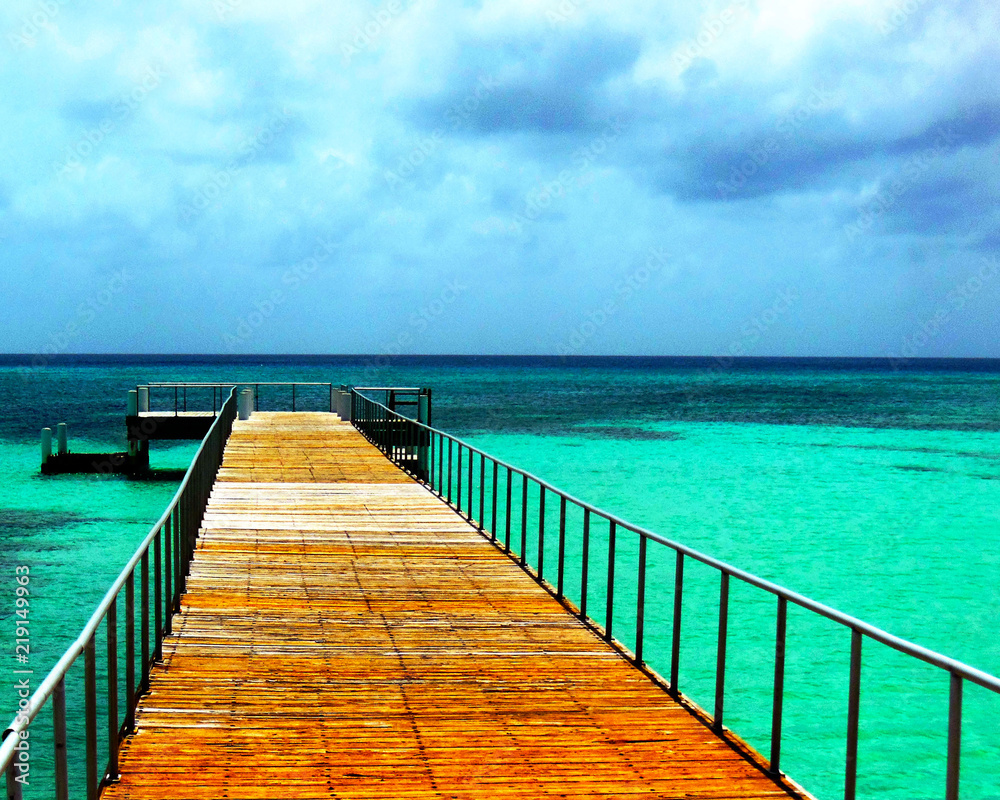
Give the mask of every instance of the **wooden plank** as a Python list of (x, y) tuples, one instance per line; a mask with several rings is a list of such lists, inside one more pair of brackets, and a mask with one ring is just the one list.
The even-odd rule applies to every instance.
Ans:
[(104, 789), (106, 798), (486, 798), (797, 798), (748, 762), (581, 623), (451, 509), (389, 462), (349, 425), (330, 414), (255, 413), (248, 421), (236, 423), (206, 514), (182, 607), (137, 714), (138, 732), (122, 746), (120, 781)]

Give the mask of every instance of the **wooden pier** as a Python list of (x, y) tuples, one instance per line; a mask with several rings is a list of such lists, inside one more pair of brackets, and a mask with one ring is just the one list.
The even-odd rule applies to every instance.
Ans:
[(178, 617), (136, 713), (137, 732), (121, 745), (120, 780), (105, 787), (103, 798), (170, 798), (522, 798), (555, 797), (755, 798), (800, 796), (779, 785), (598, 637), (451, 508), (387, 460), (350, 425), (331, 413), (258, 413), (235, 425), (205, 516)]

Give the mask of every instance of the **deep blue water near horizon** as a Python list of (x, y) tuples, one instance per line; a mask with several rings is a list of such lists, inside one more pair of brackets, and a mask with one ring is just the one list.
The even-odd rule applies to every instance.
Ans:
[[(435, 424), (609, 511), (986, 671), (1000, 674), (1000, 642), (994, 634), (1000, 608), (997, 543), (1000, 510), (1000, 360), (773, 359), (417, 356), (70, 356), (39, 358), (0, 355), (0, 463), (5, 475), (0, 498), (0, 623), (12, 630), (16, 565), (32, 567), (32, 664), (37, 684), (77, 634), (106, 589), (169, 500), (197, 445), (153, 443), (152, 457), (158, 480), (136, 481), (98, 476), (41, 477), (38, 473), (38, 430), (66, 421), (73, 450), (120, 450), (125, 444), (123, 417), (126, 389), (146, 381), (329, 381), (362, 385), (432, 386)], [(948, 679), (939, 671), (866, 641), (863, 662), (859, 795), (915, 799), (943, 796)], [(842, 796), (849, 632), (793, 607), (789, 613), (783, 769), (823, 799)], [(731, 589), (726, 724), (767, 753), (774, 640), (774, 598), (734, 582)], [(719, 575), (689, 561), (685, 575), (681, 689), (710, 710), (713, 698)], [(1000, 798), (1000, 738), (994, 732), (1000, 701), (977, 687), (966, 686), (963, 749), (963, 798)], [(669, 671), (673, 558), (650, 548), (645, 658), (663, 674)], [(618, 539), (615, 634), (632, 645), (635, 546)], [(0, 648), (4, 687), (14, 668), (12, 633)], [(567, 586), (579, 580), (578, 543), (567, 546)], [(261, 394), (262, 407), (286, 407), (289, 398), (276, 389)], [(13, 715), (14, 691), (0, 688), (0, 713)], [(601, 574), (601, 531), (595, 531), (592, 575)], [(42, 776), (50, 757), (40, 746), (32, 760)], [(298, 402), (322, 408), (323, 396), (303, 391)], [(601, 608), (602, 589), (591, 585), (590, 608)], [(163, 393), (153, 404), (172, 407), (173, 394)]]

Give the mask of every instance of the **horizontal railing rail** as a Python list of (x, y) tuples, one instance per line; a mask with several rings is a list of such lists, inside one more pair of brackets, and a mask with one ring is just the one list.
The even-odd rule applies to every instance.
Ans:
[[(232, 390), (200, 446), (173, 499), (109, 589), (75, 641), (70, 646), (31, 696), (21, 701), (18, 713), (4, 732), (0, 750), (0, 772), (6, 776), (8, 800), (22, 800), (21, 781), (16, 780), (25, 771), (18, 744), (28, 738), (31, 724), (51, 697), (52, 701), (54, 732), (54, 764), (52, 798), (67, 800), (69, 793), (66, 726), (67, 672), (82, 654), (85, 660), (84, 695), (86, 781), (85, 792), (86, 800), (97, 800), (103, 786), (118, 779), (118, 752), (123, 739), (134, 731), (136, 703), (149, 688), (150, 669), (162, 659), (162, 639), (171, 633), (171, 618), (180, 608), (180, 601), (195, 548), (199, 528), (237, 413), (236, 390)], [(97, 634), (103, 622), (106, 636), (107, 714), (108, 763), (102, 775), (98, 775)], [(120, 689), (118, 604), (124, 589), (125, 623), (125, 709), (117, 708)], [(140, 585), (139, 611), (140, 617), (137, 633), (135, 588), (137, 571)], [(141, 675), (135, 675), (136, 652), (140, 655)]]
[[(887, 632), (864, 621), (635, 524), (577, 498), (534, 475), (491, 455), (448, 433), (401, 415), (355, 388), (351, 392), (353, 425), (389, 458), (426, 484), (505, 552), (560, 601), (571, 606), (564, 593), (567, 506), (574, 506), (583, 511), (580, 607), (571, 609), (651, 676), (658, 677), (643, 661), (647, 550), (650, 541), (675, 552), (674, 597), (668, 691), (680, 699), (679, 679), (685, 559), (690, 559), (717, 570), (720, 576), (714, 712), (707, 716), (715, 733), (725, 736), (724, 717), (730, 580), (735, 579), (765, 591), (776, 597), (774, 676), (772, 686), (770, 757), (764, 766), (772, 776), (780, 777), (787, 615), (789, 602), (850, 629), (851, 637), (847, 701), (848, 721), (844, 787), (844, 800), (856, 798), (862, 643), (865, 637), (946, 671), (950, 677), (945, 783), (945, 800), (959, 800), (963, 682), (967, 681), (1000, 695), (1000, 678)], [(634, 652), (613, 637), (616, 537), (621, 530), (638, 536), (637, 596)], [(608, 525), (608, 551), (606, 604), (603, 626), (587, 614), (589, 544), (595, 519)], [(558, 556), (555, 586), (545, 580), (544, 548), (546, 499), (550, 494), (559, 503)], [(538, 501), (537, 534), (538, 563), (532, 567), (527, 561), (529, 485)], [(521, 495), (520, 549), (512, 548), (511, 514), (516, 475)], [(498, 500), (505, 503), (503, 539), (497, 530)], [(478, 516), (475, 510), (474, 467), (479, 460)], [(489, 513), (486, 508), (486, 485), (492, 481)]]
[(173, 413), (176, 417), (183, 413), (188, 413), (188, 390), (212, 390), (212, 413), (218, 413), (225, 392), (234, 388), (254, 388), (254, 410), (260, 411), (260, 387), (277, 388), (290, 388), (291, 411), (298, 411), (299, 389), (320, 387), (328, 389), (329, 399), (328, 410), (333, 412), (335, 403), (335, 390), (339, 389), (340, 385), (327, 382), (316, 382), (294, 381), (290, 382), (272, 381), (260, 382), (151, 382), (137, 385), (137, 391), (145, 389), (149, 392), (149, 408), (153, 406), (153, 391), (173, 390)]
[(355, 391), (368, 393), (377, 392), (382, 392), (384, 396), (384, 403), (390, 410), (397, 411), (401, 407), (413, 407), (417, 409), (416, 418), (426, 424), (431, 424), (431, 400), (432, 392), (430, 388), (396, 387), (380, 386), (376, 387), (353, 387)]
[(361, 392), (372, 391), (393, 391), (399, 393), (418, 393), (428, 391), (424, 388), (420, 387), (404, 387), (382, 386), (371, 386), (369, 387), (353, 387), (355, 391)]

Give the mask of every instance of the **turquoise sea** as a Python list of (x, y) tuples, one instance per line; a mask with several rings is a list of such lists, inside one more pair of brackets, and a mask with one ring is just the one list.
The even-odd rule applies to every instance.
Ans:
[[(124, 450), (124, 409), (127, 388), (149, 381), (328, 381), (366, 385), (430, 386), (434, 393), (434, 424), (602, 508), (989, 673), (1000, 674), (1000, 361), (912, 361), (902, 365), (867, 360), (394, 357), (104, 357), (0, 358), (0, 630), (0, 710), (9, 720), (15, 711), (15, 568), (28, 565), (31, 577), (31, 660), (36, 685), (73, 640), (113, 579), (170, 499), (197, 445), (152, 444), (153, 481), (101, 476), (39, 476), (39, 428), (67, 422), (73, 451)], [(867, 640), (864, 646), (858, 796), (907, 799), (943, 797), (949, 676)], [(821, 799), (842, 797), (850, 633), (793, 605), (789, 611), (782, 769)], [(775, 623), (774, 597), (734, 581), (730, 592), (726, 724), (763, 752), (768, 753)], [(688, 560), (685, 573), (680, 689), (711, 711), (714, 695), (719, 573)], [(967, 683), (963, 721), (963, 798), (1000, 798), (1000, 698)], [(662, 547), (649, 548), (645, 658), (660, 673), (669, 673), (674, 559)], [(618, 534), (615, 635), (633, 646), (636, 547), (633, 538)], [(603, 606), (606, 531), (594, 528), (588, 601), (592, 612)], [(32, 762), (39, 786), (26, 797), (49, 797), (41, 782), (48, 767), (47, 718), (42, 715)], [(567, 547), (567, 586), (579, 587), (579, 541), (571, 537)], [(71, 723), (70, 761), (78, 770), (83, 728)], [(286, 408), (290, 398), (276, 389), (261, 394), (262, 407)], [(299, 406), (323, 407), (323, 397), (303, 392)], [(546, 572), (555, 564), (554, 536), (546, 540)], [(537, 547), (529, 537), (528, 559), (537, 559)], [(173, 406), (166, 392), (152, 403)], [(546, 507), (552, 526), (559, 509)]]

